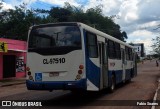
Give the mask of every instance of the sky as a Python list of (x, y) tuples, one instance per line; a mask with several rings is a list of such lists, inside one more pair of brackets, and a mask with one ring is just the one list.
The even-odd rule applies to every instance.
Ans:
[(159, 13), (160, 8), (159, 3), (160, 5), (160, 0), (3, 0), (3, 9), (7, 9), (11, 8), (14, 9), (14, 6), (17, 6), (23, 3), (27, 3), (27, 7), (30, 8), (34, 9), (38, 8), (43, 9), (49, 9), (53, 6), (59, 7), (63, 7), (64, 6), (64, 2), (68, 2), (72, 5), (76, 6), (81, 6), (85, 7), (82, 9), (86, 10), (95, 7), (99, 5), (102, 5), (102, 12), (104, 16), (110, 16), (115, 15), (117, 16), (113, 19), (115, 23), (119, 24), (121, 28), (121, 31), (125, 31), (126, 32), (128, 37), (127, 42), (130, 43), (130, 42), (135, 43), (144, 43), (145, 49), (147, 54), (153, 53), (152, 52), (152, 47), (151, 49), (152, 42), (153, 44), (152, 39), (159, 35), (160, 31), (160, 29), (157, 29), (158, 26), (160, 26), (160, 11)]

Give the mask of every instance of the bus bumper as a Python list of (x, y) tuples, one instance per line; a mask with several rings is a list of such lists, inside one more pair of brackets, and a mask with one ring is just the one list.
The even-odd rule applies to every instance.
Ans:
[(26, 85), (28, 90), (67, 90), (78, 89), (82, 89), (86, 90), (86, 79), (82, 79), (78, 81), (68, 81), (58, 82), (59, 81), (54, 82), (56, 81), (52, 82), (45, 81), (41, 82), (37, 82), (29, 80), (26, 80)]

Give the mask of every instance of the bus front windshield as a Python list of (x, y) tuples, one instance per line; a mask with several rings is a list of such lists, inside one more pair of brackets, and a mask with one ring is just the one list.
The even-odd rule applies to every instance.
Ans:
[(76, 26), (42, 26), (40, 27), (34, 27), (31, 31), (29, 38), (29, 45), (28, 47), (32, 49), (32, 48), (36, 49), (34, 48), (46, 48), (67, 46), (74, 47), (81, 47), (81, 37), (79, 28)]

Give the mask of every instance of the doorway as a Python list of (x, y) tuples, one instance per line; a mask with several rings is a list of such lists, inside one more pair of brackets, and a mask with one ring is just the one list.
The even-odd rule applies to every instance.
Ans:
[(3, 55), (3, 78), (15, 77), (16, 75), (16, 56), (14, 55)]
[(107, 43), (101, 42), (99, 42), (99, 54), (100, 58), (99, 56), (100, 60), (100, 67), (101, 71), (99, 72), (101, 72), (100, 87), (102, 89), (108, 87), (108, 60), (107, 51), (108, 53), (107, 48)]

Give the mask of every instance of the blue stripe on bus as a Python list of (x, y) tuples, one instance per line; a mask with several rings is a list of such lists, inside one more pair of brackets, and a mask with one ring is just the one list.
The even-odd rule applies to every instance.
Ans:
[(116, 81), (116, 84), (120, 83), (121, 81), (122, 83), (122, 79), (123, 73), (122, 72), (124, 71), (121, 70), (115, 70), (117, 71), (108, 71), (109, 83), (109, 87), (111, 84), (111, 79), (113, 72), (114, 72)]
[(86, 62), (87, 60), (86, 65), (86, 75), (87, 79), (89, 79), (95, 86), (99, 88), (100, 86), (100, 68), (95, 65), (89, 58), (86, 58)]
[[(111, 84), (111, 79), (113, 72), (114, 72), (116, 80), (116, 84), (120, 83), (124, 80), (122, 80), (123, 72), (122, 74), (123, 70), (118, 70), (116, 71), (108, 71), (109, 81), (109, 87)], [(131, 79), (132, 75), (131, 77), (132, 73), (131, 75), (132, 70), (131, 72), (132, 69), (133, 68), (129, 69), (126, 69), (125, 72), (125, 80), (127, 80)]]
[(122, 70), (119, 70), (115, 71), (116, 80), (116, 84), (117, 84), (121, 82), (122, 82), (122, 78), (123, 74), (122, 72), (124, 72)]
[(44, 81), (38, 82), (34, 81), (26, 80), (26, 85), (28, 90), (55, 90), (62, 89), (66, 90), (73, 89), (82, 89), (86, 90), (87, 86), (86, 85), (86, 79), (82, 79), (78, 81), (53, 81), (55, 82), (49, 81)]
[(86, 32), (83, 28), (84, 43), (85, 55), (85, 60), (86, 68), (85, 66), (86, 70), (86, 78), (90, 80), (95, 86), (99, 88), (100, 86), (100, 68), (99, 68), (90, 60), (88, 54), (87, 56), (86, 42), (87, 44), (86, 37)]

